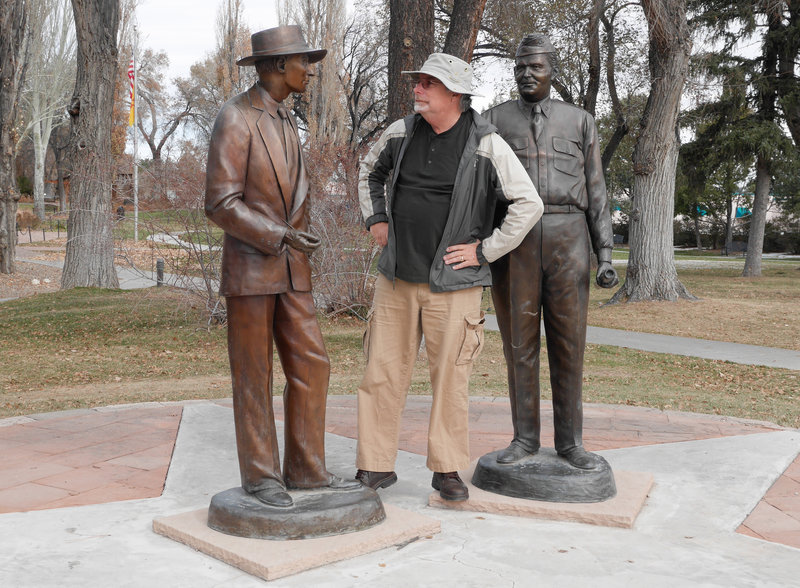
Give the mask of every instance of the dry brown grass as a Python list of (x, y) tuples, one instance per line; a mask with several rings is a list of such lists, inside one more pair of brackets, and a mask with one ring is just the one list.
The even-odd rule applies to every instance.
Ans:
[(710, 268), (686, 270), (679, 270), (679, 276), (691, 293), (701, 299), (697, 301), (680, 300), (676, 302), (641, 302), (628, 304), (604, 305), (615, 291), (593, 288), (590, 300), (589, 324), (602, 327), (782, 348), (800, 350), (800, 263), (793, 265), (768, 266), (761, 278), (742, 278), (739, 270)]

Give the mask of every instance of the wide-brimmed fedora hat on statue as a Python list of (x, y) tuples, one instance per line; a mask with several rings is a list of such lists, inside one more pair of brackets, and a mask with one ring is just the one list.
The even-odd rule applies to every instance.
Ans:
[(327, 49), (313, 49), (308, 46), (302, 34), (301, 28), (296, 25), (289, 25), (260, 31), (251, 35), (252, 55), (237, 60), (237, 66), (247, 66), (254, 65), (257, 61), (268, 58), (298, 54), (307, 54), (310, 63), (317, 62), (324, 58), (327, 53)]
[(416, 79), (422, 74), (427, 74), (441, 81), (450, 91), (459, 94), (478, 96), (472, 89), (473, 73), (470, 65), (457, 57), (443, 53), (432, 53), (419, 70), (400, 72), (404, 74), (409, 75)]

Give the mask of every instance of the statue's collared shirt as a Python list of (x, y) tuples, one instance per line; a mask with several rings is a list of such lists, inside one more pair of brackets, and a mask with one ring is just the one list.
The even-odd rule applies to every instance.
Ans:
[[(597, 131), (593, 118), (583, 109), (548, 97), (536, 104), (520, 99), (506, 102), (485, 112), (483, 116), (498, 128), (498, 132), (511, 147), (526, 169), (545, 206), (545, 213), (585, 212), (595, 252), (607, 249), (602, 256), (610, 258), (613, 239)], [(542, 130), (534, 131), (535, 105), (541, 108)]]
[[(265, 111), (270, 115), (273, 126), (282, 143), (292, 184), (296, 183), (296, 177), (299, 170), (299, 161), (301, 154), (298, 132), (294, 124), (294, 119), (290, 111), (281, 103), (277, 102), (258, 81), (257, 86), (261, 97), (264, 103)], [(287, 206), (291, 207), (292, 202), (287, 202)]]

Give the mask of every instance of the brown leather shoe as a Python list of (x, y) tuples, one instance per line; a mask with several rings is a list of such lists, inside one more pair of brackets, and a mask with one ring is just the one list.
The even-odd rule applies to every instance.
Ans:
[(388, 472), (375, 472), (358, 469), (355, 479), (359, 481), (364, 485), (376, 490), (380, 488), (386, 488), (397, 482), (397, 476), (394, 471)]
[(432, 480), (432, 487), (439, 491), (440, 495), (444, 500), (453, 501), (463, 501), (469, 499), (468, 490), (466, 486), (459, 476), (457, 472), (450, 472), (444, 473), (434, 472)]

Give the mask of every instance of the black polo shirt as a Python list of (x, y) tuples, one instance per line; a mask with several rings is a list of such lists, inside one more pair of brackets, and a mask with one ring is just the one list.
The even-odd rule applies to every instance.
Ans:
[(454, 126), (439, 134), (435, 133), (429, 123), (422, 119), (418, 123), (402, 161), (394, 192), (393, 214), (397, 256), (396, 277), (412, 283), (428, 283), (431, 266), (442, 237), (449, 213), (450, 204), (459, 163), (470, 131), (471, 115), (467, 112), (462, 114)]

